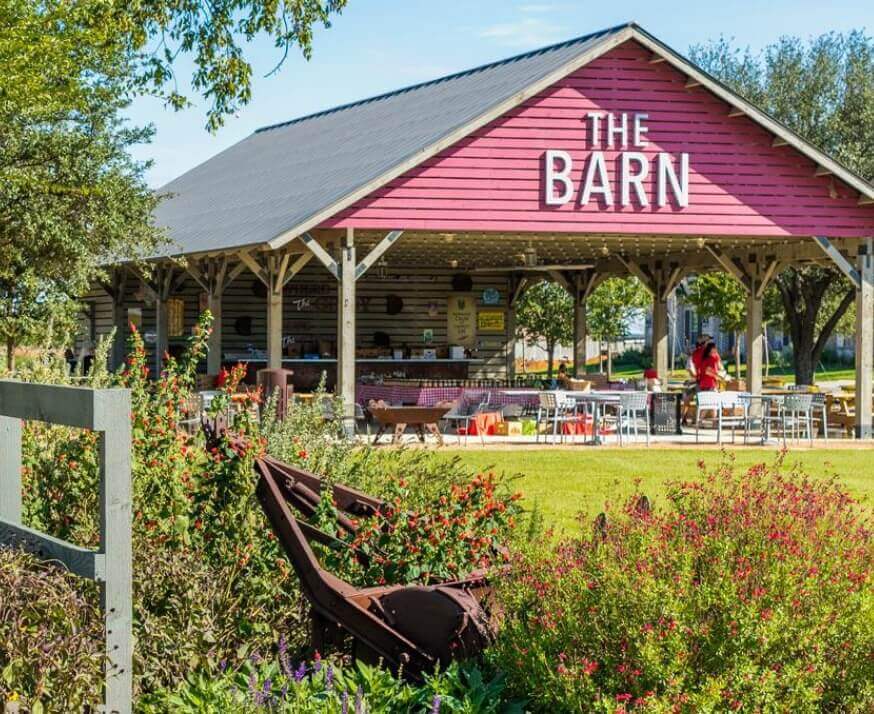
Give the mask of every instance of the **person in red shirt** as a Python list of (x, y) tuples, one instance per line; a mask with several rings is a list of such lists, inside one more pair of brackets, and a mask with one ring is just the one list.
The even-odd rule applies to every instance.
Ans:
[(697, 376), (697, 385), (699, 391), (717, 391), (719, 378), (723, 375), (724, 371), (719, 353), (714, 342), (710, 341), (706, 345), (703, 350), (696, 366)]

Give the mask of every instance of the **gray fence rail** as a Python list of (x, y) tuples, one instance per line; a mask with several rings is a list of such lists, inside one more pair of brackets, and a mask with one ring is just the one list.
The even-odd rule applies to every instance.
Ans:
[[(104, 694), (106, 711), (115, 714), (130, 714), (132, 705), (132, 594), (130, 420), (131, 403), (129, 389), (102, 389), (36, 384), (0, 380), (0, 544), (21, 547), (44, 559), (60, 562), (76, 575), (99, 582), (105, 626), (105, 649), (107, 657)], [(80, 547), (22, 525), (21, 456), (21, 424), (23, 419), (92, 430), (99, 433), (100, 465), (100, 543), (97, 551)]]

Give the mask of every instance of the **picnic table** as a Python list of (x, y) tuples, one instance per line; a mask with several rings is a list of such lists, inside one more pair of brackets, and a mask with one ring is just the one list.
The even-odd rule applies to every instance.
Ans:
[(426, 430), (435, 436), (439, 445), (443, 446), (443, 440), (437, 424), (450, 409), (450, 406), (441, 406), (423, 407), (419, 406), (381, 407), (372, 406), (367, 409), (380, 425), (374, 439), (374, 444), (378, 444), (380, 437), (392, 426), (393, 430), (391, 443), (397, 443), (408, 424), (415, 428), (420, 441), (424, 442)]

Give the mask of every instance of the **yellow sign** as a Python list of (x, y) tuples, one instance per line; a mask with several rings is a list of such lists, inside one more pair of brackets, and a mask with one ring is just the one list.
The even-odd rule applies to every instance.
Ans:
[(490, 333), (505, 333), (505, 312), (502, 310), (481, 310), (478, 314), (477, 324), (479, 332)]
[(463, 293), (449, 295), (447, 313), (447, 340), (449, 345), (457, 345), (472, 349), (476, 347), (477, 329), (477, 321), (476, 298), (473, 294)]

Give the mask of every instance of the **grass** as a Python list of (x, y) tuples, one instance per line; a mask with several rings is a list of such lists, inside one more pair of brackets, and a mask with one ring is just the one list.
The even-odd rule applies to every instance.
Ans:
[[(578, 528), (577, 514), (585, 512), (589, 521), (602, 510), (605, 501), (620, 501), (633, 491), (635, 479), (640, 479), (643, 493), (657, 499), (664, 493), (666, 480), (689, 480), (699, 476), (698, 460), (703, 459), (708, 467), (716, 467), (724, 456), (718, 451), (697, 451), (693, 449), (610, 449), (575, 450), (557, 448), (502, 450), (457, 449), (445, 452), (458, 457), (466, 464), (479, 470), (491, 469), (509, 474), (521, 474), (515, 485), (524, 495), (529, 508), (536, 502), (549, 523), (565, 531)], [(825, 477), (836, 475), (853, 495), (870, 500), (874, 495), (874, 450), (822, 449), (789, 453), (784, 462), (787, 467), (797, 464), (812, 476)], [(733, 454), (739, 468), (747, 468), (757, 463), (772, 462), (778, 456), (774, 449), (744, 449)]]
[[(854, 368), (843, 365), (820, 365), (815, 372), (815, 378), (817, 382), (832, 381), (846, 381), (853, 382), (855, 378)], [(618, 379), (642, 379), (644, 367), (637, 363), (632, 364), (616, 362), (613, 369), (613, 376)], [(769, 376), (779, 376), (788, 378), (788, 382), (794, 382), (794, 371), (792, 367), (784, 365), (778, 366), (772, 363), (769, 368)], [(683, 369), (678, 369), (671, 372), (671, 377), (683, 380), (688, 378), (688, 373)], [(735, 367), (730, 355), (724, 358), (726, 367), (730, 375), (734, 377)], [(741, 376), (745, 375), (746, 366), (741, 364)], [(677, 364), (682, 366), (684, 359), (678, 359)], [(590, 367), (588, 371), (592, 372), (596, 371), (595, 367)], [(546, 371), (531, 374), (540, 374), (545, 377)]]

